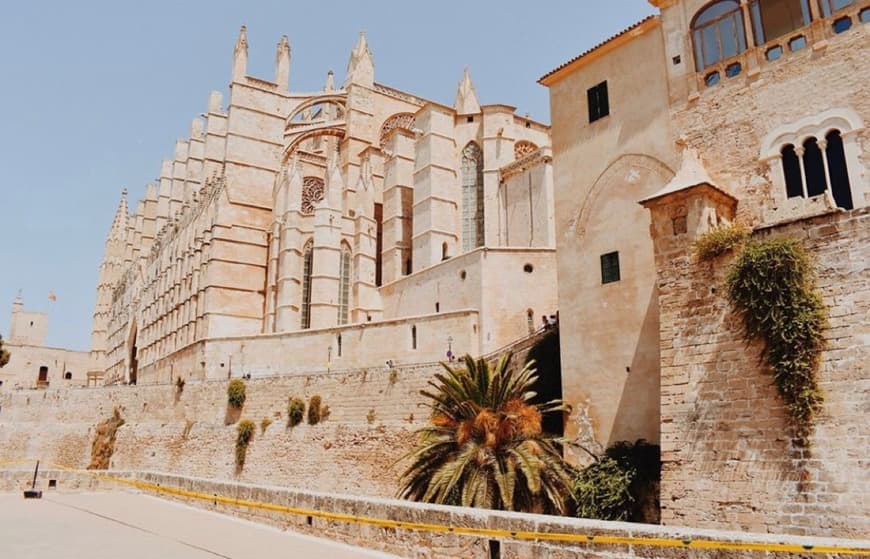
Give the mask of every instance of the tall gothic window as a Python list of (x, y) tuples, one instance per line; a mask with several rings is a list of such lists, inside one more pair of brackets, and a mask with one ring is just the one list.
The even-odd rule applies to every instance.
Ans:
[(305, 245), (303, 252), (302, 300), (301, 303), (301, 328), (306, 329), (310, 328), (311, 322), (311, 316), (310, 312), (312, 288), (313, 254), (313, 241), (309, 240)]
[(463, 253), (483, 245), (484, 237), (484, 204), (483, 181), (483, 156), (480, 148), (475, 142), (470, 142), (464, 149), (462, 153), (462, 219)]
[(752, 22), (756, 45), (760, 45), (793, 31), (810, 23), (810, 15), (809, 0), (754, 0), (751, 5)]
[(740, 4), (737, 0), (719, 0), (708, 5), (696, 15), (692, 25), (692, 34), (695, 54), (696, 68), (699, 71), (709, 66), (745, 51), (747, 47)]
[(346, 243), (342, 243), (340, 262), (340, 274), (338, 304), (338, 325), (348, 324), (351, 266), (351, 249)]
[(783, 170), (786, 186), (787, 198), (799, 197), (807, 198), (821, 195), (830, 188), (836, 206), (847, 210), (853, 208), (851, 189), (842, 138), (839, 130), (833, 129), (828, 132), (822, 141), (814, 137), (807, 138), (798, 148), (791, 144), (784, 146), (781, 151)]

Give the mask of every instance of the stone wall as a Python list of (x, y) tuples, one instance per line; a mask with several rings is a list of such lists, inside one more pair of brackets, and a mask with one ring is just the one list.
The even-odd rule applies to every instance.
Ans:
[[(384, 368), (247, 380), (247, 400), (239, 417), (252, 419), (258, 425), (240, 480), (355, 494), (394, 496), (401, 467), (395, 462), (413, 446), (413, 432), (428, 417), (419, 393), (438, 366), (395, 368), (392, 372)], [(118, 429), (112, 469), (153, 469), (203, 477), (233, 479), (236, 424), (226, 425), (227, 411), (226, 381), (189, 381), (179, 395), (174, 385), (122, 386), (95, 389), (57, 388), (0, 392), (0, 462), (31, 459), (77, 468), (87, 467), (96, 425), (118, 409), (127, 423)], [(317, 426), (303, 424), (287, 429), (287, 399), (294, 395), (308, 400), (317, 393), (330, 408), (329, 418)], [(265, 418), (273, 420), (263, 435), (260, 430), (260, 421)]]
[(799, 534), (854, 536), (870, 533), (870, 478), (866, 475), (870, 456), (870, 379), (867, 368), (870, 358), (870, 268), (870, 210), (833, 213), (756, 230), (755, 238), (786, 237), (799, 239), (815, 258), (819, 289), (829, 312), (828, 349), (824, 352), (818, 377), (826, 401), (818, 418), (810, 455), (793, 447), (783, 405), (771, 378), (759, 365), (759, 344), (747, 345), (741, 338), (739, 318), (733, 314), (724, 293), (724, 278), (732, 257), (723, 256), (711, 262), (694, 262), (690, 257), (690, 238), (670, 236), (656, 240), (661, 318), (662, 387), (661, 391), (663, 467), (661, 497), (663, 524)]
[[(808, 549), (822, 546), (865, 550), (870, 548), (870, 541), (764, 535), (610, 522), (430, 505), (378, 498), (354, 497), (271, 486), (223, 482), (150, 472), (117, 472), (118, 478), (194, 493), (300, 509), (300, 514), (231, 505), (208, 500), (162, 492), (162, 496), (200, 507), (273, 525), (279, 528), (324, 537), (417, 559), (483, 559), (487, 558), (512, 559), (537, 557), (549, 559), (598, 558), (700, 558), (735, 559), (749, 556), (748, 549), (717, 549), (683, 548), (682, 542), (714, 541), (733, 546), (791, 546)], [(302, 510), (400, 522), (447, 526), (476, 531), (492, 531), (485, 535), (467, 535), (451, 532), (418, 531), (390, 526), (380, 527), (365, 523), (328, 520), (321, 517), (303, 515)], [(57, 491), (119, 489), (126, 485), (70, 472), (47, 471), (40, 475), (42, 489), (46, 479), (57, 479)], [(512, 539), (508, 534), (521, 532), (566, 534), (585, 539), (590, 535), (600, 539), (595, 543), (587, 543)], [(29, 482), (29, 471), (0, 471), (0, 490), (18, 490)], [(671, 544), (664, 547), (643, 544), (637, 541), (605, 544), (601, 541), (610, 538), (634, 538)], [(754, 556), (781, 557), (807, 557), (802, 553), (758, 551)], [(813, 556), (822, 558), (849, 557), (853, 555), (816, 551)]]

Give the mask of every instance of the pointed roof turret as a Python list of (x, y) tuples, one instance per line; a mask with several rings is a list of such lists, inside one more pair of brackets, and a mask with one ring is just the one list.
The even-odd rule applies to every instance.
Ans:
[(289, 77), (291, 54), (291, 49), (288, 38), (285, 34), (281, 39), (277, 46), (275, 65), (275, 81), (281, 91), (287, 91), (289, 84)]
[(481, 111), (475, 88), (467, 66), (464, 71), (464, 76), (458, 87), (454, 107), (457, 113), (461, 115), (470, 114), (477, 114)]
[(247, 39), (246, 26), (242, 25), (235, 45), (233, 57), (233, 65), (232, 76), (233, 80), (240, 80), (244, 78), (246, 74), (246, 69), (248, 57), (248, 44)]
[(374, 79), (374, 64), (372, 54), (369, 49), (365, 33), (360, 31), (358, 40), (351, 53), (347, 68), (347, 74), (345, 86), (351, 83), (368, 87), (373, 87)]
[(334, 79), (334, 72), (330, 69), (327, 74), (326, 83), (325, 81), (324, 90), (327, 92), (335, 90)]
[(127, 189), (125, 188), (122, 192), (120, 200), (113, 221), (109, 234), (109, 240), (124, 240), (126, 237), (126, 233), (128, 225), (128, 220), (129, 212), (127, 198)]

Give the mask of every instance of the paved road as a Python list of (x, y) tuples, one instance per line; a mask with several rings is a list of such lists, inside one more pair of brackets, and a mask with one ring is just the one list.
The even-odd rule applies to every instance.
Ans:
[(48, 493), (40, 500), (24, 500), (21, 494), (0, 494), (0, 558), (19, 559), (217, 559), (257, 559), (318, 557), (322, 559), (398, 559), (393, 556), (365, 550), (326, 540), (289, 532), (138, 494), (114, 492), (107, 493), (68, 494)]

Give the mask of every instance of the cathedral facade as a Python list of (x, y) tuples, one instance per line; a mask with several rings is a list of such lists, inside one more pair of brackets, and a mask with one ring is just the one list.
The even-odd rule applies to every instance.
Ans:
[(111, 227), (100, 272), (92, 340), (92, 370), (105, 373), (104, 382), (158, 382), (180, 377), (207, 378), (331, 368), (442, 360), (455, 353), (488, 353), (536, 330), (540, 317), (556, 309), (555, 248), (549, 127), (519, 115), (508, 105), (481, 105), (467, 70), (451, 108), (374, 81), (374, 60), (362, 33), (351, 54), (344, 84), (339, 86), (330, 70), (322, 92), (290, 91), (291, 50), (286, 36), (277, 46), (274, 82), (247, 76), (247, 34), (243, 27), (234, 49), (229, 101), (225, 108), (221, 93), (212, 93), (205, 116), (194, 120), (189, 139), (177, 141), (173, 160), (163, 162), (158, 183), (146, 186), (144, 197), (129, 209), (125, 191)]

